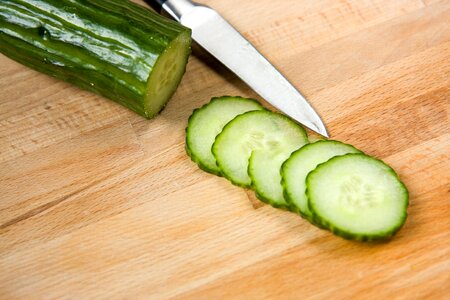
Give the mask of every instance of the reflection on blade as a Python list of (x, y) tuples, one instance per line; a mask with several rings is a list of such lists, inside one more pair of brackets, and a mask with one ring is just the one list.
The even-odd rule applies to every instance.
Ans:
[(182, 15), (180, 22), (193, 30), (193, 39), (215, 57), (231, 70), (267, 101), (280, 110), (310, 129), (328, 138), (327, 131), (321, 119), (307, 101), (281, 74), (277, 69), (273, 66), (244, 38), (225, 20), (216, 12), (207, 7), (197, 6), (188, 13)]

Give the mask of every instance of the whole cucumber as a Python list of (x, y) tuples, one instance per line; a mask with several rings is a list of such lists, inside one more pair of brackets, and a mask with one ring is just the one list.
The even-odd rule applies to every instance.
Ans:
[(127, 0), (0, 0), (0, 52), (13, 59), (29, 67), (109, 98), (129, 108), (147, 118), (155, 116), (164, 106), (175, 91), (184, 73), (190, 52), (191, 36), (190, 29)]

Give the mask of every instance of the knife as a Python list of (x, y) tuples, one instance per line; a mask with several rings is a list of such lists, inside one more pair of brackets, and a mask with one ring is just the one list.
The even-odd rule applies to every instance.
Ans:
[(163, 10), (183, 25), (191, 29), (193, 39), (200, 45), (238, 76), (263, 98), (278, 109), (313, 131), (325, 137), (329, 137), (325, 126), (320, 117), (308, 102), (292, 84), (247, 40), (222, 17), (214, 10), (206, 6), (195, 3), (189, 0), (144, 0), (160, 14)]

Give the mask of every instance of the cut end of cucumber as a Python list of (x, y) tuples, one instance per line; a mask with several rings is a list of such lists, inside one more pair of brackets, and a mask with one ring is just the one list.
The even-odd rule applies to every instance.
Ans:
[(186, 31), (172, 41), (164, 52), (158, 59), (147, 81), (147, 92), (144, 105), (145, 109), (145, 114), (147, 118), (151, 118), (160, 112), (174, 93), (180, 82), (185, 70), (187, 61), (191, 50), (190, 45), (191, 43), (190, 32)]
[(338, 156), (319, 166), (307, 176), (306, 183), (310, 209), (320, 222), (334, 233), (348, 239), (367, 241), (388, 238), (401, 228), (407, 217), (406, 209), (408, 204), (408, 193), (406, 188), (392, 169), (381, 161), (363, 154), (348, 154), (343, 156)]

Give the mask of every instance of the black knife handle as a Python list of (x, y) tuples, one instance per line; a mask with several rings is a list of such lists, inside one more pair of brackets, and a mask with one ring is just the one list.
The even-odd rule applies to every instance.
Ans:
[(161, 13), (163, 4), (168, 0), (145, 0), (145, 2), (151, 6), (156, 12)]
[(144, 1), (154, 8), (157, 12), (162, 13), (166, 13), (177, 21), (180, 21), (181, 17), (185, 14), (189, 13), (192, 9), (200, 5), (190, 0), (146, 0)]

